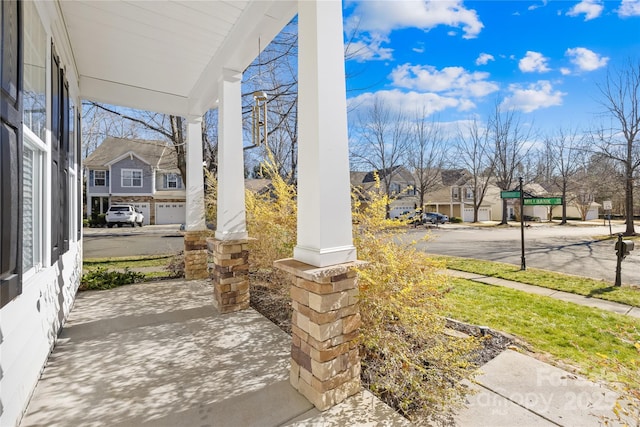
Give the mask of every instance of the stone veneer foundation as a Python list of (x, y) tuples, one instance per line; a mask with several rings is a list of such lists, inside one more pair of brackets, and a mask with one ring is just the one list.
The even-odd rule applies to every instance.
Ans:
[(214, 305), (221, 314), (243, 310), (249, 307), (249, 283), (248, 274), (249, 270), (248, 257), (248, 240), (234, 240), (226, 241), (210, 238), (207, 242), (207, 246), (212, 255), (213, 261), (210, 267), (210, 274), (214, 287)]
[(290, 379), (292, 386), (308, 399), (318, 410), (325, 410), (341, 402), (361, 390), (360, 375), (361, 369), (357, 339), (359, 333), (360, 315), (357, 300), (358, 293), (356, 272), (354, 268), (362, 262), (354, 262), (320, 268), (291, 259), (275, 261), (274, 266), (293, 275), (293, 283), (291, 288), (292, 308), (292, 341)]
[(208, 268), (207, 238), (211, 233), (207, 231), (188, 231), (184, 233), (184, 241), (185, 249), (184, 253), (185, 267), (184, 272), (186, 280), (192, 280), (205, 279), (209, 277)]

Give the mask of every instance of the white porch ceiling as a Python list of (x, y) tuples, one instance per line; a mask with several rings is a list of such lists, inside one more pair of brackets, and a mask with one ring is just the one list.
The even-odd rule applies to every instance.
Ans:
[(117, 105), (184, 116), (198, 116), (214, 106), (217, 98), (217, 84), (224, 68), (242, 72), (257, 57), (259, 42), (263, 49), (297, 13), (297, 2), (284, 0), (193, 0), (189, 1), (167, 0), (141, 1), (105, 0), (59, 0), (59, 5), (69, 37), (78, 74), (82, 98)]

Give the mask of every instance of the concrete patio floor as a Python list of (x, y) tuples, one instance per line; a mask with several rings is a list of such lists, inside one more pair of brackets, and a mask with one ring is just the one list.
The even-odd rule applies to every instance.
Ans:
[(220, 316), (212, 305), (212, 288), (207, 281), (164, 281), (126, 286), (107, 291), (79, 292), (73, 309), (43, 372), (20, 426), (24, 427), (41, 426), (278, 426), (313, 425), (331, 426), (358, 425), (394, 426), (410, 424), (368, 392), (364, 391), (328, 411), (319, 412), (289, 385), (290, 337), (271, 322), (252, 309)]

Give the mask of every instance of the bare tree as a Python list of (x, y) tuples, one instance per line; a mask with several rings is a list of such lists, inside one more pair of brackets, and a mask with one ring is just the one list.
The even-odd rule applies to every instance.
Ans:
[(476, 119), (469, 122), (465, 129), (458, 128), (458, 140), (456, 146), (456, 163), (464, 168), (471, 174), (473, 202), (473, 222), (478, 222), (478, 212), (486, 194), (489, 185), (490, 179), (494, 172), (495, 166), (495, 155), (493, 150), (494, 146), (489, 142), (487, 129), (481, 129)]
[(607, 129), (603, 126), (592, 134), (596, 144), (603, 154), (621, 164), (624, 170), (625, 200), (625, 235), (635, 235), (634, 220), (634, 179), (640, 166), (640, 60), (633, 61), (630, 58), (623, 69), (608, 71), (605, 83), (597, 85), (602, 97), (600, 104), (605, 108), (606, 114), (611, 118), (611, 125)]
[[(549, 177), (551, 182), (559, 191), (563, 199), (561, 225), (567, 224), (567, 211), (569, 188), (574, 180), (575, 176), (582, 170), (584, 153), (582, 137), (574, 130), (570, 131), (561, 128), (557, 130), (556, 135), (545, 137), (545, 146), (546, 156), (550, 161), (551, 168)], [(587, 197), (582, 197), (583, 202), (590, 198), (589, 205), (593, 201), (591, 196)], [(586, 194), (582, 190), (580, 194)], [(586, 211), (583, 216), (583, 220), (586, 215)]]
[(111, 113), (100, 108), (91, 102), (83, 102), (82, 106), (83, 110), (82, 115), (82, 157), (85, 158), (107, 137), (128, 138), (134, 139), (139, 137), (139, 129), (135, 124), (125, 119), (118, 117), (114, 117)]
[(418, 206), (421, 211), (425, 203), (425, 195), (439, 183), (439, 175), (443, 167), (445, 160), (445, 139), (442, 130), (435, 120), (427, 121), (424, 108), (421, 113), (416, 113), (415, 122), (412, 126), (412, 136), (409, 140), (406, 163), (414, 177), (416, 193), (418, 197)]
[[(496, 185), (502, 190), (506, 191), (511, 190), (516, 181), (516, 173), (524, 174), (523, 161), (530, 149), (531, 127), (526, 130), (521, 124), (518, 115), (512, 110), (503, 111), (496, 102), (495, 108), (488, 121), (488, 137), (492, 144), (495, 156), (495, 162), (494, 173), (496, 180)], [(507, 224), (507, 199), (502, 199), (502, 219), (501, 224)]]
[[(378, 173), (385, 194), (390, 198), (392, 193), (391, 183), (395, 169), (400, 166), (402, 161), (406, 156), (409, 145), (409, 138), (407, 132), (407, 122), (402, 112), (393, 112), (381, 99), (375, 99), (373, 105), (361, 113), (358, 120), (357, 141), (352, 150), (352, 158), (368, 166)], [(387, 203), (387, 218), (390, 210), (389, 202)]]

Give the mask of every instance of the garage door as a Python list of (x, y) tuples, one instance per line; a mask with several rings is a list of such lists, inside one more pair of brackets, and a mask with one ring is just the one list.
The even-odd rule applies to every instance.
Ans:
[(185, 207), (185, 203), (157, 203), (156, 206), (156, 224), (184, 224), (186, 216)]
[(135, 209), (136, 208), (144, 215), (144, 219), (143, 224), (145, 225), (149, 225), (150, 223), (150, 204), (148, 203), (132, 203)]
[[(489, 221), (490, 219), (490, 208), (479, 208), (478, 213), (478, 221)], [(464, 214), (463, 221), (466, 222), (473, 222), (473, 208), (465, 208), (464, 210)]]

